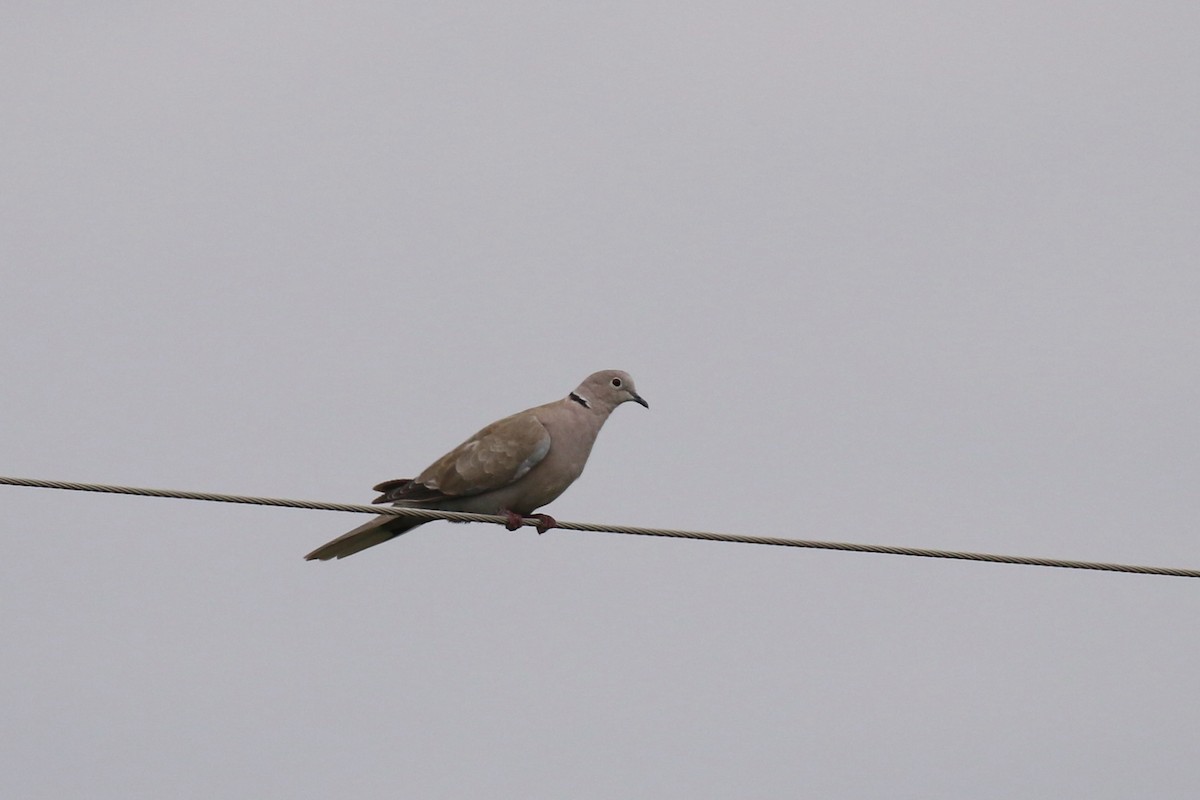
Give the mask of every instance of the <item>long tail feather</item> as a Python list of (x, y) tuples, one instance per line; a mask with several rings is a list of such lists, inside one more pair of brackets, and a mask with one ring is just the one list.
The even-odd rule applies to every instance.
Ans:
[(388, 515), (381, 515), (319, 547), (305, 556), (305, 560), (326, 560), (344, 558), (394, 538), (431, 520), (426, 520)]

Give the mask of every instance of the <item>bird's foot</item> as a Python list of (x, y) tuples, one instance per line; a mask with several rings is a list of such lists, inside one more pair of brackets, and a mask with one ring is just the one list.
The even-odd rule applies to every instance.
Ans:
[(538, 520), (538, 524), (536, 525), (536, 529), (539, 535), (544, 533), (549, 529), (557, 527), (558, 523), (552, 516), (545, 514), (535, 514), (530, 517)]
[[(545, 514), (533, 514), (528, 518), (537, 520), (536, 527), (537, 533), (542, 534), (552, 528), (557, 527), (558, 523), (553, 517)], [(510, 510), (506, 510), (504, 514), (506, 521), (505, 525), (508, 530), (514, 531), (526, 524), (525, 517)]]

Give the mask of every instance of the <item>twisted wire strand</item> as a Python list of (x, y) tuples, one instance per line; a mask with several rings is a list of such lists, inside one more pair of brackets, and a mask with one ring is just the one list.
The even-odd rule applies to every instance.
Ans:
[[(1180, 577), (1200, 578), (1200, 569), (1191, 569), (1005, 555), (920, 548), (797, 539), (763, 536), (561, 521), (556, 528), (566, 530), (753, 544), (984, 562), (993, 563)], [(508, 521), (502, 516), (378, 505), (335, 503), (237, 495), (9, 477), (0, 477), (0, 484), (4, 485), (229, 503), (385, 515), (409, 516), (423, 519), (504, 524)], [(534, 525), (538, 520), (529, 519), (526, 524)]]

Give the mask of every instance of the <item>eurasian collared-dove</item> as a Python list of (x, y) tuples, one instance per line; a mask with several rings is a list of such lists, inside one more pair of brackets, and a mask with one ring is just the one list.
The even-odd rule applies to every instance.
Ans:
[[(427, 468), (415, 479), (390, 480), (374, 487), (383, 494), (372, 502), (401, 506), (507, 516), (510, 531), (522, 525), (522, 517), (535, 516), (540, 534), (557, 523), (551, 516), (531, 513), (560, 496), (581, 474), (600, 429), (613, 410), (623, 402), (634, 401), (648, 408), (648, 403), (636, 392), (631, 376), (620, 370), (594, 372), (565, 398), (521, 412), (492, 423)], [(431, 520), (389, 515), (382, 515), (308, 553), (306, 560), (340, 559), (400, 535)]]

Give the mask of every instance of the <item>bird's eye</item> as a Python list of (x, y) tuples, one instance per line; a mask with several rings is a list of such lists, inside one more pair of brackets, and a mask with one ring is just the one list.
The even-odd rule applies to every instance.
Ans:
[(622, 382), (620, 378), (612, 378), (611, 385), (615, 388), (619, 388), (622, 386)]

